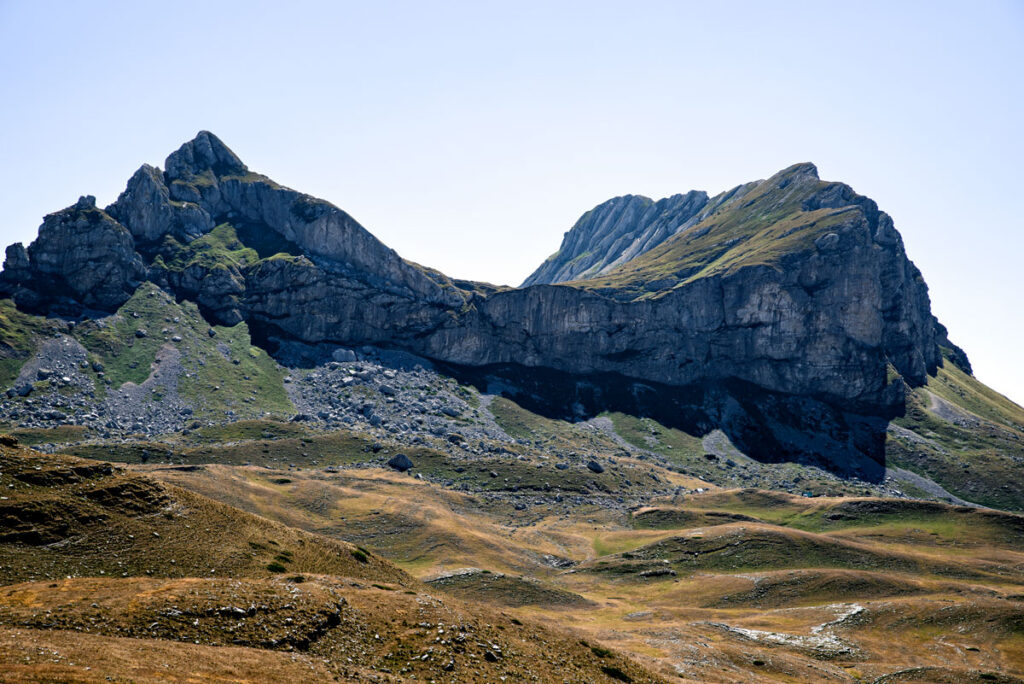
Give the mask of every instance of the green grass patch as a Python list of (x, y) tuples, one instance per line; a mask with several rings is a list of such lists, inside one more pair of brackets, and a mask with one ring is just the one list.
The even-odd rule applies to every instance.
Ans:
[[(985, 397), (978, 387), (971, 388), (976, 382), (948, 363), (937, 377), (929, 379), (927, 386), (908, 393), (906, 414), (894, 421), (899, 426), (913, 432), (918, 438), (899, 433), (889, 433), (886, 443), (887, 462), (930, 478), (951, 493), (968, 501), (1004, 510), (1024, 511), (1024, 481), (1019, 476), (1020, 468), (1019, 455), (1024, 433), (1008, 425), (1017, 420), (1014, 412), (997, 400)], [(958, 406), (973, 403), (975, 409), (947, 421), (932, 411), (928, 390)], [(980, 412), (1002, 420), (998, 422), (981, 417)], [(963, 396), (954, 392), (954, 388), (963, 389)]]
[(246, 246), (239, 238), (234, 226), (226, 222), (215, 227), (208, 233), (187, 244), (182, 244), (171, 236), (166, 236), (159, 250), (160, 265), (170, 270), (182, 271), (194, 266), (198, 266), (208, 270), (231, 267), (241, 268), (254, 263), (260, 259), (257, 250)]
[(63, 329), (63, 323), (20, 312), (10, 299), (0, 299), (0, 388), (9, 387), (17, 377), (24, 363), (33, 354), (43, 338), (52, 336), (57, 331)]
[(47, 443), (56, 444), (81, 441), (87, 437), (87, 430), (84, 426), (68, 425), (49, 428), (16, 428), (7, 432), (18, 439), (19, 443), (30, 446)]
[(511, 437), (530, 440), (546, 451), (564, 452), (587, 451), (594, 453), (616, 453), (620, 448), (610, 439), (598, 433), (582, 429), (567, 421), (547, 418), (529, 411), (510, 399), (502, 397), (494, 397), (488, 408), (498, 425)]
[(163, 443), (147, 442), (125, 442), (121, 443), (85, 444), (77, 444), (62, 449), (62, 453), (95, 460), (135, 464), (175, 462), (179, 460), (174, 449)]
[(929, 379), (927, 386), (934, 394), (988, 421), (1011, 428), (1024, 434), (1024, 407), (1022, 407), (968, 375), (947, 360), (938, 370), (935, 377)]
[(667, 427), (650, 418), (642, 418), (620, 413), (603, 414), (611, 420), (617, 434), (634, 446), (658, 453), (674, 464), (680, 466), (690, 466), (703, 460), (704, 449), (701, 438), (676, 429)]
[[(211, 329), (193, 302), (176, 303), (169, 295), (150, 283), (141, 286), (115, 316), (101, 321), (90, 321), (79, 326), (74, 334), (97, 360), (103, 364), (106, 378), (115, 389), (127, 382), (142, 384), (156, 366), (158, 352), (165, 348), (170, 355), (174, 352), (184, 372), (179, 378), (178, 392), (193, 405), (197, 418), (223, 419), (226, 410), (233, 410), (236, 419), (256, 418), (268, 413), (281, 417), (290, 416), (294, 411), (283, 384), (285, 373), (265, 351), (253, 345), (247, 326), (243, 323), (231, 327), (215, 326), (212, 338), (207, 332)], [(148, 400), (159, 401), (162, 397), (157, 391)], [(136, 330), (145, 331), (145, 336), (137, 336)]]
[(307, 435), (307, 430), (299, 424), (263, 419), (250, 419), (219, 425), (203, 427), (194, 433), (198, 439), (204, 442), (216, 443), (234, 441), (266, 439), (298, 438)]

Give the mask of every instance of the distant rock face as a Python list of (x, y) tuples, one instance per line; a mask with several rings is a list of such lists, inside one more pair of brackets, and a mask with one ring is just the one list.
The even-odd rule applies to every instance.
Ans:
[[(808, 397), (865, 414), (892, 414), (903, 402), (902, 382), (890, 378), (889, 366), (908, 383), (919, 384), (940, 361), (940, 346), (951, 346), (931, 312), (925, 283), (906, 255), (890, 218), (844, 184), (821, 182), (813, 165), (802, 164), (712, 198), (696, 191), (654, 202), (640, 197), (617, 198), (591, 211), (567, 235), (561, 252), (537, 271), (520, 290), (460, 282), (405, 261), (337, 207), (279, 185), (251, 171), (214, 135), (204, 132), (167, 158), (166, 173), (145, 165), (132, 177), (125, 192), (104, 212), (87, 199), (45, 219), (38, 238), (26, 251), (17, 244), (8, 249), (0, 290), (37, 311), (59, 296), (88, 308), (114, 311), (145, 277), (181, 298), (195, 300), (208, 319), (228, 326), (246, 320), (257, 338), (398, 349), (459, 366), (508, 365), (582, 375), (609, 374), (635, 381), (682, 387), (736, 380), (783, 395)], [(214, 225), (233, 227), (240, 244), (213, 231)], [(540, 284), (574, 279), (572, 286)]]
[(700, 190), (655, 201), (646, 197), (630, 195), (615, 198), (599, 205), (582, 216), (564, 238), (560, 249), (523, 282), (523, 287), (536, 284), (552, 284), (580, 279), (606, 272), (655, 247), (693, 223), (708, 202), (708, 195)]
[(45, 218), (36, 240), (25, 251), (19, 244), (8, 248), (4, 271), (0, 278), (3, 282), (2, 288), (11, 293), (17, 303), (31, 310), (39, 310), (62, 300), (101, 310), (114, 310), (126, 301), (145, 277), (145, 269), (141, 257), (135, 251), (131, 233), (108, 214), (95, 206), (95, 197), (81, 197), (76, 204)]

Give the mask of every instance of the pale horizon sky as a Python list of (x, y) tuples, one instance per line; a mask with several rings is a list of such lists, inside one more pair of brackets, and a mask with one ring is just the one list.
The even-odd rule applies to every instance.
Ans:
[(1024, 404), (1024, 365), (1019, 358), (1024, 331), (1024, 220), (1017, 205), (1024, 182), (1024, 2), (667, 2), (274, 2), (161, 3), (0, 0), (0, 199), (0, 243), (31, 242), (44, 215), (92, 193), (103, 206), (113, 201), (142, 162), (162, 166), (166, 155), (204, 128), (221, 137), (253, 170), (338, 205), (404, 257), (455, 276), (516, 286), (553, 251), (579, 215), (608, 198), (631, 193), (657, 198), (697, 188), (713, 194), (801, 161), (813, 161), (824, 179), (847, 182), (890, 214), (930, 288), (933, 311), (968, 354), (980, 380)]

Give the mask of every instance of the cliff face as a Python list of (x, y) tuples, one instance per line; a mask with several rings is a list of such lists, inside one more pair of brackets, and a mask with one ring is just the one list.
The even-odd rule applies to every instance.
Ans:
[(393, 347), (463, 367), (504, 366), (550, 369), (576, 375), (602, 374), (670, 386), (737, 381), (781, 395), (807, 397), (847, 410), (883, 416), (900, 411), (904, 383), (920, 384), (939, 362), (946, 334), (931, 314), (926, 287), (887, 215), (843, 184), (821, 182), (813, 165), (803, 164), (713, 198), (697, 191), (655, 202), (637, 197), (618, 198), (588, 213), (566, 237), (561, 256), (544, 264), (527, 282), (575, 279), (569, 284), (500, 289), (453, 281), (402, 259), (340, 209), (251, 172), (222, 142), (205, 131), (167, 158), (165, 172), (144, 165), (115, 203), (102, 212), (86, 200), (47, 218), (30, 248), (9, 247), (0, 285), (20, 305), (35, 310), (116, 309), (143, 278), (197, 303), (209, 318), (228, 325), (245, 320), (258, 335), (318, 343)]

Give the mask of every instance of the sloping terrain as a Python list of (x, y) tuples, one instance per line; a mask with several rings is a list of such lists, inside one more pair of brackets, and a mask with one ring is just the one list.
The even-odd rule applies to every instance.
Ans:
[[(367, 549), (290, 528), (102, 462), (42, 454), (0, 445), (4, 490), (0, 544), (0, 665), (6, 681), (107, 681), (113, 676), (143, 681), (190, 680), (195, 672), (214, 678), (246, 675), (262, 682), (297, 672), (317, 680), (400, 681), (421, 678), (442, 681), (490, 681), (501, 676), (517, 680), (660, 681), (629, 660), (605, 650), (598, 653), (566, 633), (432, 595), (423, 585)], [(282, 652), (304, 654), (302, 659), (277, 657)], [(102, 648), (104, 656), (89, 655), (89, 648)]]
[[(661, 681), (625, 658), (605, 650), (598, 654), (569, 635), (478, 608), (470, 609), (455, 600), (386, 585), (367, 586), (339, 578), (309, 577), (299, 581), (270, 580), (152, 579), (111, 580), (107, 579), (64, 580), (55, 586), (22, 583), (0, 589), (0, 621), (8, 635), (35, 636), (48, 645), (41, 659), (36, 648), (24, 649), (30, 655), (15, 659), (5, 655), (19, 652), (12, 638), (0, 650), (5, 669), (16, 662), (13, 681), (33, 681), (36, 676), (68, 676), (70, 681), (105, 681), (109, 674), (138, 677), (135, 681), (194, 681), (192, 672), (222, 668), (226, 658), (257, 681), (277, 681), (275, 672), (292, 670), (302, 680), (484, 682), (504, 678), (517, 681)], [(122, 658), (68, 657), (66, 650), (80, 648), (86, 635)], [(181, 669), (172, 670), (146, 651), (168, 651)]]
[(0, 503), (0, 577), (4, 583), (83, 576), (224, 577), (268, 577), (287, 572), (308, 572), (349, 576), (370, 581), (409, 582), (408, 576), (384, 561), (347, 544), (307, 534), (116, 467), (111, 464), (0, 446), (0, 485), (5, 493)]
[[(434, 590), (452, 592), (460, 598), (498, 605), (523, 623), (538, 619), (578, 630), (585, 640), (627, 650), (665, 676), (686, 681), (859, 681), (925, 667), (932, 681), (994, 681), (1016, 680), (1024, 674), (1024, 548), (1021, 515), (923, 501), (862, 497), (803, 497), (755, 489), (689, 488), (631, 511), (585, 505), (532, 505), (519, 510), (508, 502), (372, 467), (343, 467), (335, 471), (209, 465), (193, 471), (148, 465), (151, 474), (295, 525), (358, 543), (427, 581)], [(949, 648), (961, 655), (951, 661)]]
[[(240, 420), (298, 416), (320, 428), (369, 427), (408, 444), (438, 436), (491, 446), (529, 439), (503, 398), (481, 408), (468, 402), (497, 394), (546, 419), (612, 419), (617, 436), (633, 447), (672, 458), (633, 419), (689, 443), (677, 466), (710, 481), (799, 491), (807, 475), (761, 464), (793, 464), (832, 472), (877, 494), (906, 494), (1021, 510), (1021, 490), (1004, 476), (1018, 464), (1022, 410), (973, 380), (968, 361), (931, 314), (924, 279), (908, 258), (890, 217), (843, 183), (822, 181), (813, 164), (798, 164), (710, 199), (694, 191), (654, 203), (640, 197), (619, 198), (597, 208), (566, 236), (565, 258), (582, 270), (566, 285), (501, 288), (451, 279), (401, 259), (340, 209), (255, 174), (213, 134), (202, 132), (168, 157), (163, 170), (143, 165), (114, 204), (100, 209), (90, 197), (44, 218), (37, 241), (9, 247), (0, 286), (0, 361), (8, 392), (0, 407), (0, 423), (35, 444), (182, 433)], [(708, 452), (738, 466), (733, 483), (699, 460)], [(71, 426), (80, 433), (40, 431)]]

